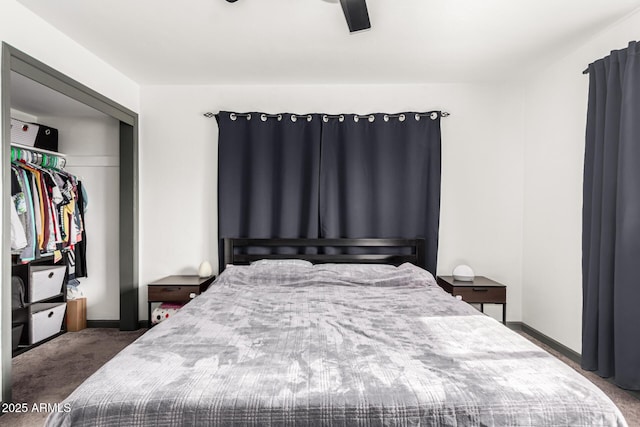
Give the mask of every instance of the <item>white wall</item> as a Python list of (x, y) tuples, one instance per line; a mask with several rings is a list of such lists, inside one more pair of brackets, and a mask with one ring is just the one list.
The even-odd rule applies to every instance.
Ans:
[(139, 86), (132, 80), (56, 29), (48, 23), (14, 0), (1, 0), (0, 5), (0, 40), (9, 44), (113, 100), (134, 111), (138, 111), (139, 103)]
[(87, 320), (118, 320), (120, 315), (119, 310), (120, 297), (119, 282), (119, 121), (105, 115), (94, 117), (57, 117), (39, 116), (38, 122), (57, 128), (59, 132), (59, 152), (67, 154), (67, 171), (80, 177), (88, 195), (88, 207), (85, 213), (85, 227), (87, 238), (87, 265), (88, 277), (77, 278), (81, 283), (80, 288), (87, 299)]
[(525, 152), (523, 278), (522, 316), (525, 323), (576, 351), (581, 352), (582, 281), (581, 264), (582, 182), (588, 86), (588, 77), (581, 73), (589, 63), (608, 55), (611, 50), (625, 48), (629, 41), (640, 39), (640, 13), (635, 13), (587, 41), (583, 46), (548, 67), (527, 81), (525, 100)]
[(430, 85), (296, 86), (149, 86), (141, 89), (141, 109), (144, 120), (141, 127), (140, 158), (140, 202), (141, 210), (140, 319), (146, 318), (146, 283), (169, 274), (195, 273), (199, 263), (205, 259), (217, 264), (217, 181), (217, 127), (215, 119), (205, 119), (202, 112), (225, 110), (237, 111), (359, 113), (441, 109), (451, 112), (451, 116), (442, 120), (443, 138), (443, 158), (439, 274), (449, 274), (459, 262), (469, 263), (479, 275), (485, 275), (508, 284), (508, 319), (521, 320), (522, 224), (523, 195), (522, 97), (514, 96), (518, 89), (493, 85), (435, 84)]
[[(14, 0), (1, 0), (0, 5), (0, 40), (6, 42), (98, 92), (134, 111), (139, 111), (139, 86), (134, 82), (34, 14)], [(12, 362), (3, 358), (0, 353), (0, 365), (5, 367)], [(7, 386), (7, 379), (2, 377), (3, 391)], [(3, 264), (2, 278), (8, 277)], [(9, 330), (10, 326), (2, 324), (1, 330)], [(3, 222), (9, 220), (3, 216)], [(8, 397), (3, 394), (3, 401)]]

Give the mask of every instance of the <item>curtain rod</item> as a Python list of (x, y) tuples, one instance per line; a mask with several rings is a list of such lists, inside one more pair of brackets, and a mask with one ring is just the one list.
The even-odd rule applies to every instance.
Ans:
[[(415, 113), (414, 117), (416, 121), (419, 121), (421, 117), (429, 117), (434, 121), (438, 116), (438, 112), (434, 111), (433, 112), (423, 113)], [(397, 114), (384, 114), (383, 119), (388, 122), (390, 118), (399, 118), (400, 122), (406, 120), (406, 114), (402, 113)], [(354, 121), (357, 122), (361, 119), (365, 119), (371, 122), (375, 120), (375, 114), (368, 114), (364, 115), (354, 114)], [(279, 122), (283, 118), (282, 114), (267, 114), (263, 113), (259, 115), (262, 121), (265, 121), (269, 118), (277, 118)], [(291, 114), (291, 120), (295, 122), (299, 118), (305, 119), (308, 121), (312, 121), (312, 115), (308, 114)], [(330, 118), (336, 118), (340, 121), (344, 120), (344, 114), (334, 115), (323, 114), (322, 117), (323, 121), (327, 122)], [(252, 117), (250, 113), (231, 113), (231, 119), (235, 120), (239, 117), (245, 117), (248, 121)], [(207, 112), (202, 115), (207, 118), (213, 118), (217, 113)], [(444, 118), (450, 116), (450, 113), (446, 111), (441, 111), (439, 115)]]

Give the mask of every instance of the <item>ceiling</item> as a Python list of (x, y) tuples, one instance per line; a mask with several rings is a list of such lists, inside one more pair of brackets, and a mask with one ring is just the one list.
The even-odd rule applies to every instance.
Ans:
[(104, 118), (106, 115), (94, 109), (55, 90), (49, 88), (22, 75), (12, 71), (10, 79), (10, 86), (11, 108), (33, 116), (60, 116), (78, 118)]
[(589, 37), (640, 7), (640, 0), (367, 0), (372, 29), (350, 35), (339, 4), (334, 0), (239, 0), (233, 4), (223, 0), (192, 0), (185, 2), (170, 0), (112, 0), (99, 2), (82, 0), (17, 0), (34, 12), (139, 84), (322, 84), (467, 82), (500, 81), (539, 66), (550, 59), (579, 46)]

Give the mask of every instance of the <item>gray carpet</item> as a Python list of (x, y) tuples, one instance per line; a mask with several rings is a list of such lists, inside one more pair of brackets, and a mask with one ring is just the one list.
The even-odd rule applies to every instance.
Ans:
[[(33, 403), (56, 403), (64, 399), (80, 384), (100, 367), (146, 331), (146, 329), (130, 332), (122, 332), (117, 329), (85, 329), (78, 332), (69, 332), (27, 352), (13, 358), (12, 374), (13, 382), (12, 396), (13, 402), (26, 403), (31, 407)], [(0, 426), (30, 427), (42, 426), (48, 413), (30, 412), (25, 414), (7, 414), (0, 416)]]
[[(86, 329), (79, 332), (65, 334), (13, 359), (13, 402), (27, 402), (31, 408), (32, 403), (53, 403), (60, 402), (97, 369), (146, 331), (121, 332), (116, 329)], [(523, 333), (521, 334), (557, 357), (596, 384), (613, 400), (623, 413), (630, 427), (640, 427), (640, 400), (623, 390), (594, 374), (581, 370), (577, 364), (545, 345)], [(23, 414), (6, 414), (0, 417), (0, 426), (10, 426), (29, 427), (42, 426), (47, 414), (35, 412)]]

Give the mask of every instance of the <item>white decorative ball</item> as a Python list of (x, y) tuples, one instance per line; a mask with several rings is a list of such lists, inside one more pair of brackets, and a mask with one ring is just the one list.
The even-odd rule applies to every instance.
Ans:
[(200, 265), (198, 271), (198, 273), (199, 277), (204, 278), (212, 276), (213, 272), (211, 264), (207, 261), (203, 261)]
[(453, 276), (454, 280), (472, 282), (475, 276), (473, 270), (467, 265), (459, 265), (453, 269)]

